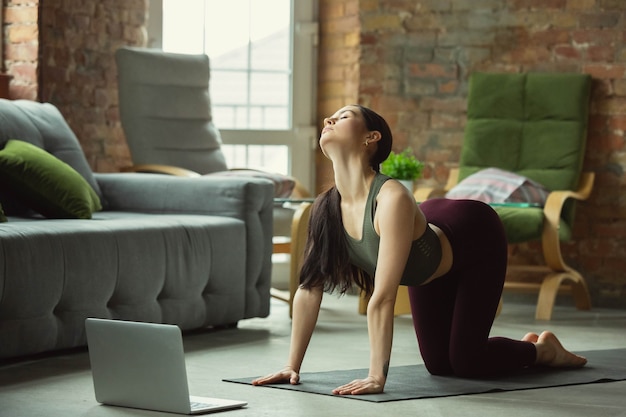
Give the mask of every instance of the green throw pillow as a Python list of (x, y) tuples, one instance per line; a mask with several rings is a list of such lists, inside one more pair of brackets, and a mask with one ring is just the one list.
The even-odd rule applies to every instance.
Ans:
[(16, 140), (9, 140), (4, 149), (0, 151), (0, 180), (10, 193), (23, 204), (49, 218), (76, 218), (89, 219), (94, 211), (102, 209), (99, 197), (83, 177), (69, 165), (42, 149), (27, 142)]
[(7, 222), (7, 219), (1, 205), (0, 206), (0, 223), (5, 222)]

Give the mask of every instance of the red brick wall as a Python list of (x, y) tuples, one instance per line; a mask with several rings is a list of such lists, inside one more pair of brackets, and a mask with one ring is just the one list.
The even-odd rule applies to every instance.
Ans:
[(3, 64), (2, 69), (12, 76), (9, 88), (9, 97), (14, 99), (19, 98), (34, 100), (38, 98), (38, 63), (39, 41), (38, 14), (39, 0), (4, 0), (3, 13)]
[(41, 0), (40, 43), (41, 56), (40, 67), (40, 99), (54, 104), (59, 108), (78, 137), (93, 169), (102, 172), (119, 171), (120, 167), (130, 165), (130, 155), (119, 120), (117, 88), (117, 75), (113, 52), (122, 45), (145, 45), (146, 40), (145, 25), (147, 17), (147, 0), (108, 0), (103, 2), (76, 0)]
[(121, 45), (144, 45), (146, 41), (145, 24), (147, 17), (147, 0), (108, 0), (104, 2), (94, 2), (81, 0), (4, 0), (4, 57), (6, 72), (13, 76), (10, 86), (10, 98), (46, 101), (55, 104), (64, 116), (79, 139), (90, 164), (95, 171), (110, 172), (130, 164), (130, 156), (119, 121), (116, 72), (113, 52)]
[[(360, 51), (359, 0), (320, 0), (319, 14), (320, 34), (318, 65), (318, 93), (317, 112), (320, 119), (333, 113), (345, 104), (355, 103), (359, 101), (360, 78), (359, 69)], [(332, 164), (318, 151), (316, 157), (317, 191), (323, 191), (333, 182), (332, 171)]]
[[(566, 244), (564, 256), (569, 263), (581, 270), (588, 280), (596, 305), (626, 307), (626, 200), (622, 197), (626, 188), (626, 145), (626, 3), (622, 0), (368, 0), (340, 2), (321, 0), (320, 8), (322, 38), (319, 99), (325, 115), (331, 111), (323, 103), (336, 107), (355, 100), (354, 94), (345, 95), (346, 101), (342, 104), (336, 88), (329, 88), (329, 74), (336, 75), (335, 85), (340, 86), (344, 62), (334, 60), (329, 50), (345, 49), (346, 39), (359, 39), (359, 62), (350, 65), (351, 71), (344, 84), (350, 86), (357, 80), (358, 90), (356, 100), (381, 112), (390, 123), (394, 132), (396, 151), (411, 145), (417, 157), (427, 164), (422, 183), (443, 185), (459, 158), (465, 122), (468, 74), (478, 70), (516, 72), (537, 71), (590, 73), (593, 77), (593, 94), (585, 169), (597, 173), (593, 197), (578, 206), (574, 243)], [(537, 246), (524, 246), (518, 249), (518, 257), (541, 258)], [(354, 6), (358, 7), (358, 22), (354, 17)], [(328, 166), (319, 164), (319, 168), (329, 170)]]

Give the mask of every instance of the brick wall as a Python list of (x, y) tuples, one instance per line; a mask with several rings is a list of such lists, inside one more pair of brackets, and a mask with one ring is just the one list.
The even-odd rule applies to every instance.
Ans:
[(9, 88), (9, 97), (35, 100), (38, 96), (38, 63), (39, 41), (38, 14), (39, 0), (4, 0), (3, 5), (3, 64), (2, 69), (12, 76)]
[[(592, 112), (585, 168), (596, 172), (596, 184), (591, 200), (579, 205), (575, 234), (577, 242), (566, 245), (565, 258), (583, 271), (589, 281), (596, 305), (626, 306), (626, 199), (622, 197), (626, 183), (626, 151), (625, 146), (626, 110), (626, 5), (620, 0), (319, 0), (320, 32), (318, 111), (320, 119), (347, 103), (360, 102), (383, 112), (395, 131), (396, 151), (410, 145), (427, 165), (423, 182), (443, 184), (459, 157), (465, 121), (467, 78), (472, 71), (518, 71), (585, 72), (594, 77)], [(108, 0), (102, 3), (79, 0), (3, 0), (5, 22), (3, 26), (4, 62), (7, 72), (14, 76), (10, 89), (11, 98), (41, 99), (58, 106), (81, 141), (93, 170), (115, 171), (131, 162), (119, 123), (113, 52), (120, 45), (144, 45), (147, 0)], [(332, 179), (330, 164), (317, 154), (318, 189)], [(520, 256), (539, 257), (536, 247), (523, 247)]]
[[(586, 276), (596, 305), (626, 307), (626, 200), (623, 196), (626, 186), (626, 45), (626, 4), (621, 0), (370, 0), (340, 2), (322, 0), (320, 6), (322, 39), (321, 62), (321, 78), (333, 74), (339, 77), (345, 64), (332, 60), (328, 49), (339, 50), (346, 47), (346, 39), (359, 39), (359, 63), (350, 65), (351, 71), (345, 85), (358, 81), (357, 101), (381, 112), (390, 123), (394, 132), (396, 151), (411, 145), (417, 156), (427, 164), (422, 183), (443, 185), (459, 158), (465, 121), (468, 74), (476, 70), (512, 72), (540, 71), (589, 73), (593, 78), (593, 94), (585, 169), (597, 173), (593, 196), (579, 206), (575, 228), (575, 243), (565, 245), (564, 258)], [(320, 78), (319, 103), (327, 103), (331, 97), (340, 100), (335, 89), (326, 89), (328, 79)], [(541, 258), (536, 245), (524, 245), (518, 249), (516, 257)], [(356, 100), (352, 92), (345, 97), (347, 102)], [(321, 116), (334, 110), (320, 106), (325, 111)], [(358, 7), (358, 21), (355, 16), (354, 7)], [(328, 169), (327, 165), (318, 164), (319, 168)], [(350, 43), (352, 55), (356, 48)]]
[(119, 120), (117, 88), (117, 75), (113, 52), (122, 45), (145, 45), (146, 40), (145, 25), (147, 17), (147, 0), (108, 0), (104, 2), (76, 0), (41, 0), (40, 44), (41, 56), (40, 65), (40, 99), (54, 104), (59, 108), (78, 137), (92, 167), (96, 171), (104, 172), (119, 171), (120, 167), (131, 165), (130, 155)]
[(104, 2), (94, 2), (81, 0), (4, 0), (4, 60), (7, 73), (13, 76), (10, 87), (10, 98), (37, 100), (51, 102), (57, 106), (80, 141), (90, 164), (95, 171), (112, 172), (130, 164), (130, 155), (119, 123), (116, 72), (113, 52), (121, 45), (144, 45), (146, 41), (145, 24), (147, 17), (147, 0), (108, 0)]
[[(320, 0), (319, 14), (320, 30), (320, 35), (318, 64), (318, 92), (317, 113), (320, 118), (331, 115), (345, 104), (355, 103), (359, 102), (360, 76), (360, 49), (359, 0)], [(316, 157), (316, 171), (318, 191), (323, 191), (333, 182), (332, 171), (332, 164), (318, 151)]]

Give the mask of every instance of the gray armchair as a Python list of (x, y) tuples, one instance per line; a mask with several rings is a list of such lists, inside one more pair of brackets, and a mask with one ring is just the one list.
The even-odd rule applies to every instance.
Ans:
[[(310, 197), (310, 193), (293, 177), (247, 169), (229, 169), (221, 149), (221, 136), (213, 121), (209, 91), (210, 69), (209, 58), (203, 54), (194, 55), (170, 53), (148, 48), (123, 47), (116, 51), (118, 75), (119, 104), (121, 121), (134, 165), (124, 170), (139, 172), (148, 172), (184, 176), (214, 175), (227, 176), (248, 176), (266, 178), (274, 183), (276, 198), (295, 197)], [(291, 232), (294, 210), (277, 203), (274, 209), (274, 253), (290, 253), (292, 260), (299, 259), (298, 254), (293, 253), (297, 245), (291, 245)]]
[(226, 162), (222, 153), (220, 135), (212, 120), (209, 92), (209, 58), (203, 55), (168, 54), (155, 50), (135, 48), (120, 48), (116, 54), (118, 72), (120, 117), (134, 164), (133, 170), (146, 170), (190, 176), (207, 174), (227, 170)]

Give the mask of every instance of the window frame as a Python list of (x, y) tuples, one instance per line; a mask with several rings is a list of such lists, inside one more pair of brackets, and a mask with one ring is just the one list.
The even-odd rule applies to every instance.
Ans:
[[(291, 36), (292, 42), (291, 58), (292, 62), (290, 97), (291, 119), (290, 128), (285, 130), (229, 129), (220, 128), (218, 120), (214, 120), (221, 134), (224, 145), (269, 145), (288, 146), (287, 174), (294, 176), (305, 188), (312, 190), (314, 186), (314, 151), (317, 147), (318, 128), (315, 121), (317, 51), (318, 37), (317, 10), (317, 0), (291, 0), (292, 14)], [(151, 17), (148, 21), (148, 47), (163, 48), (162, 0), (149, 0), (149, 13)]]

